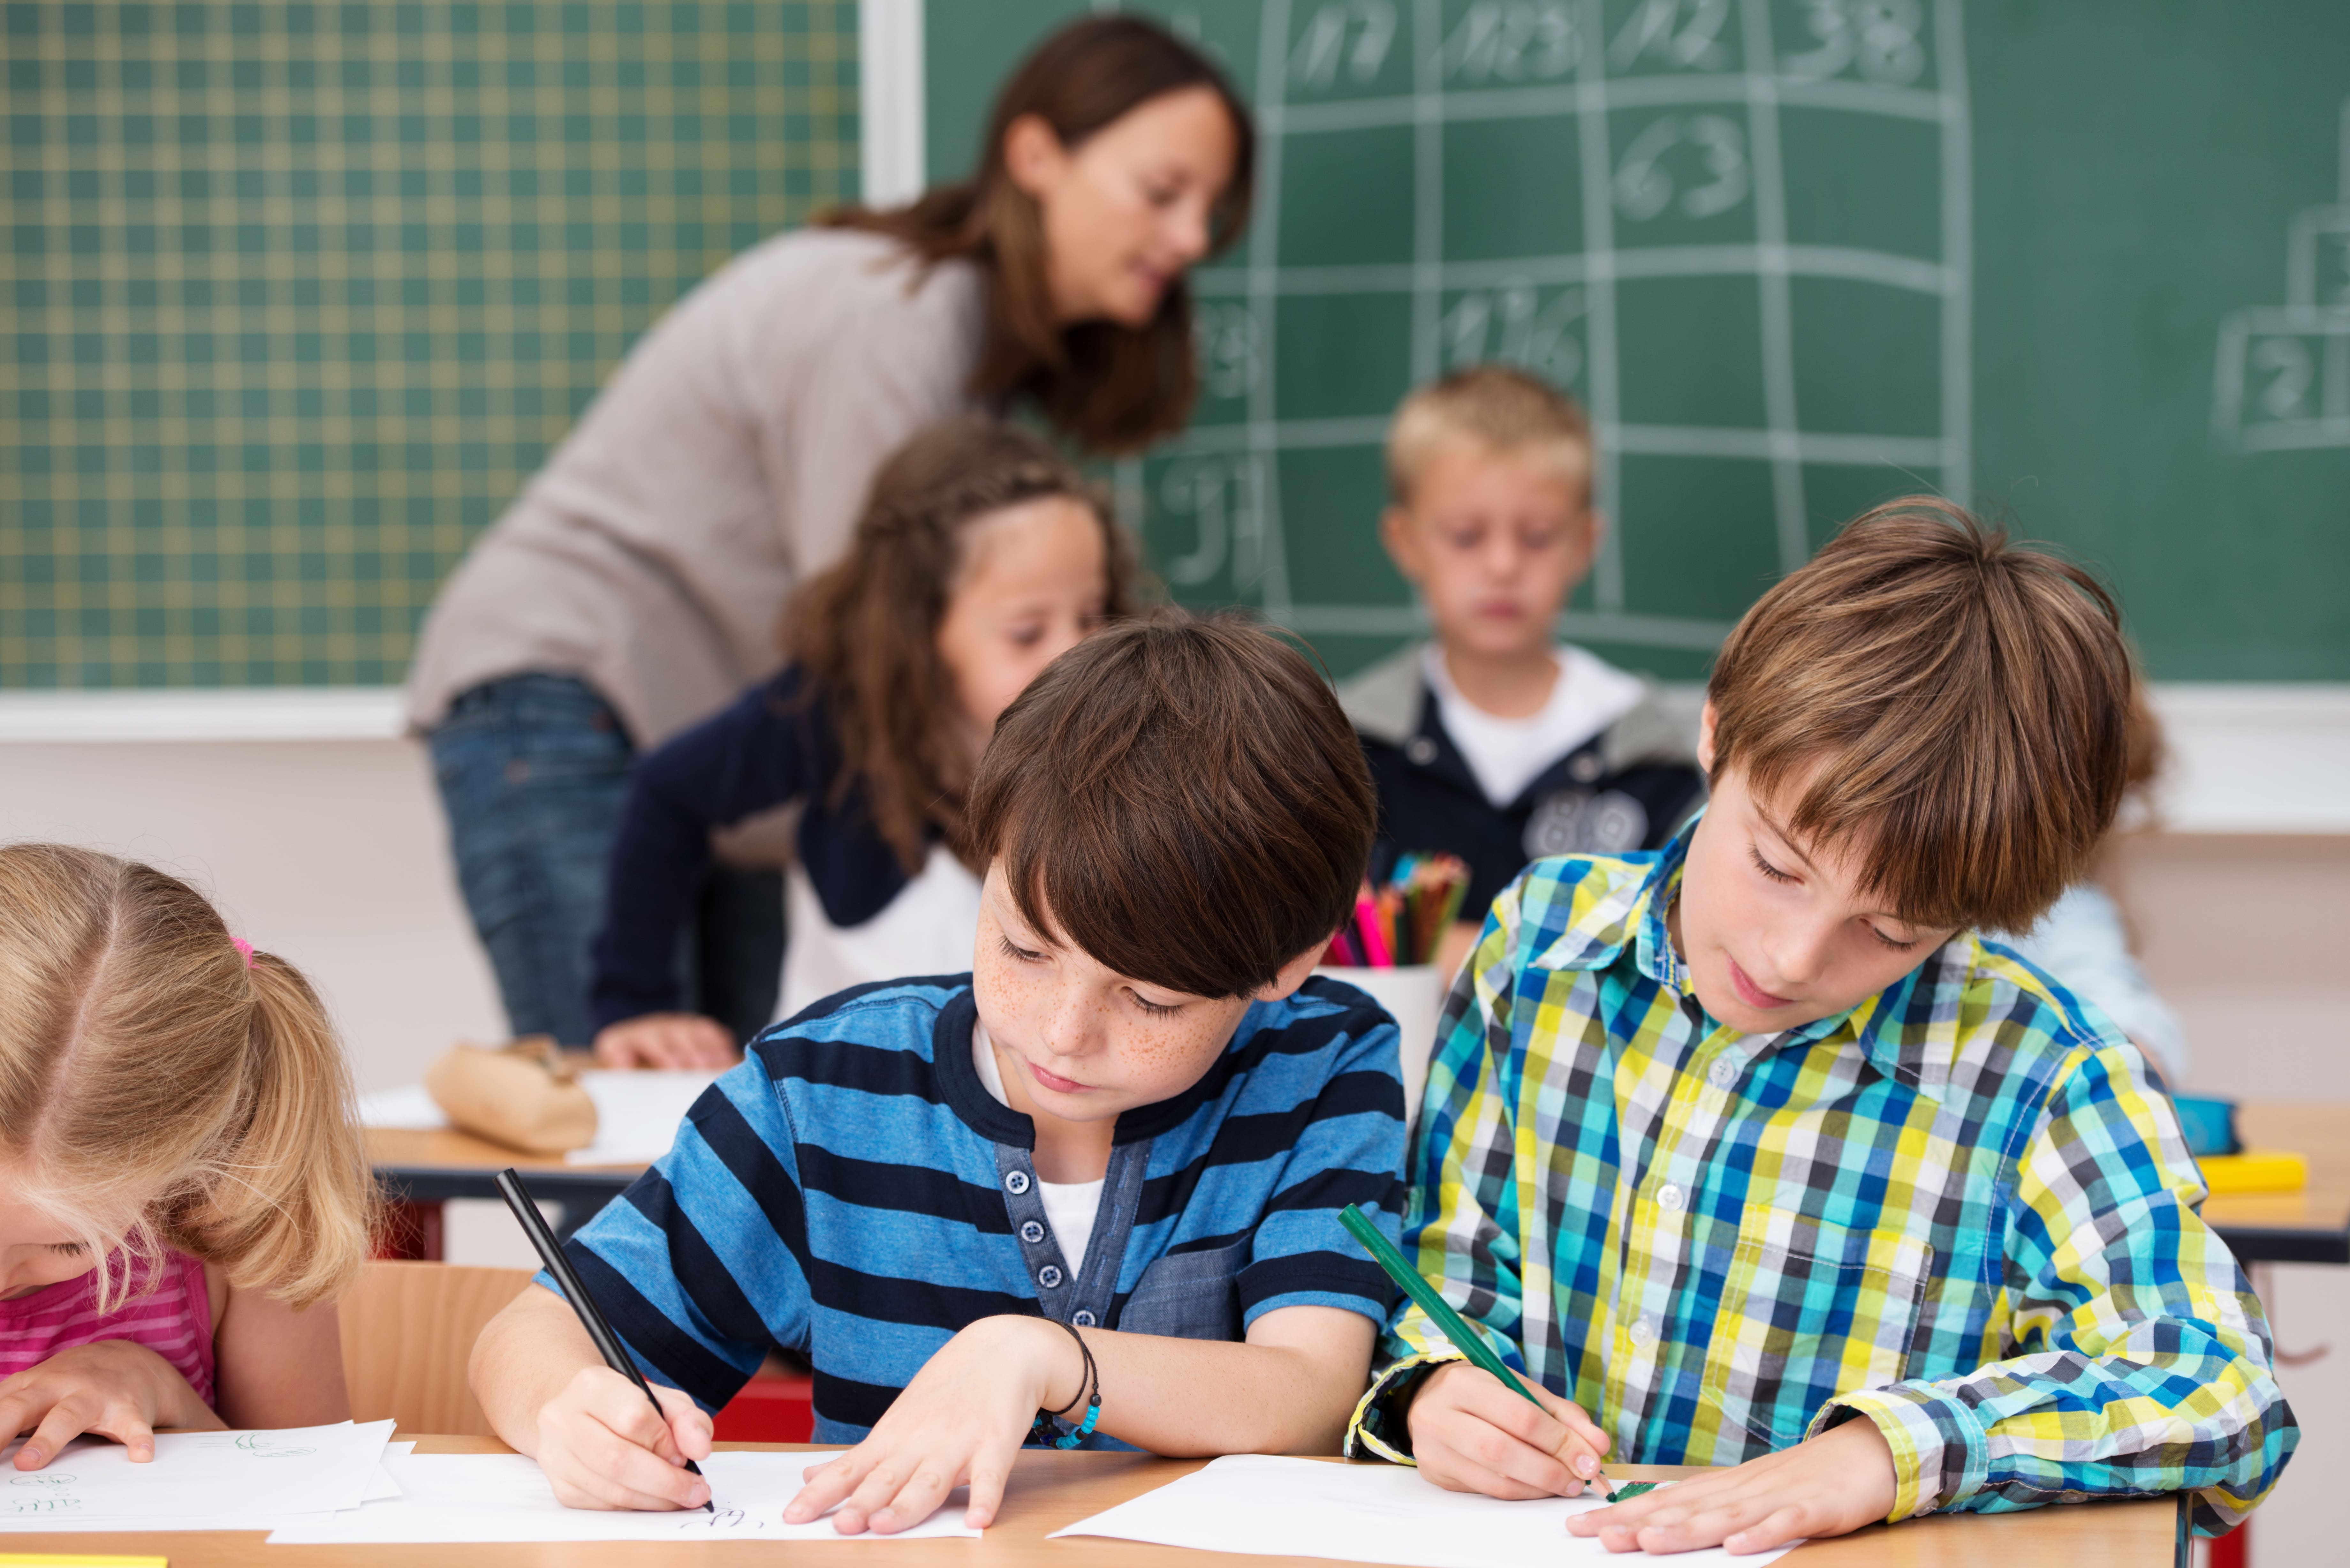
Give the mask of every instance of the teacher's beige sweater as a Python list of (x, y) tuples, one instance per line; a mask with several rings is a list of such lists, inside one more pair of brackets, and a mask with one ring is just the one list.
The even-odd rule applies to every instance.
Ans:
[(879, 462), (915, 431), (971, 406), (964, 389), (985, 330), (983, 281), (970, 263), (950, 262), (922, 273), (893, 240), (853, 231), (798, 230), (746, 251), (683, 298), (639, 340), (565, 441), (446, 582), (422, 627), (408, 684), (411, 726), (429, 730), (464, 690), (501, 676), (540, 671), (580, 676), (615, 704), (637, 745), (648, 748), (704, 716), (779, 665), (776, 631), (788, 594), (842, 554)]

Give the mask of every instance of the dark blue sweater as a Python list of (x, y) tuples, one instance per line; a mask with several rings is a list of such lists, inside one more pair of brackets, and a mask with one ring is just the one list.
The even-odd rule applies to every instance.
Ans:
[(678, 972), (680, 938), (711, 863), (710, 833), (789, 802), (805, 801), (796, 852), (827, 918), (837, 927), (858, 925), (879, 914), (907, 886), (908, 875), (872, 822), (863, 782), (854, 782), (836, 805), (833, 790), (844, 762), (820, 696), (796, 666), (788, 667), (726, 708), (638, 760), (609, 854), (604, 923), (592, 947), (591, 1009), (596, 1028), (647, 1012), (676, 1010), (683, 996)]

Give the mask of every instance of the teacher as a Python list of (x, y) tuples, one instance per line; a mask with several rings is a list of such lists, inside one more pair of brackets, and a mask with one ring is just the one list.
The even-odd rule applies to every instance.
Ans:
[[(777, 666), (776, 618), (795, 586), (837, 557), (879, 461), (916, 431), (953, 414), (1027, 405), (1087, 453), (1128, 453), (1184, 426), (1197, 390), (1186, 269), (1236, 238), (1250, 203), (1253, 138), (1248, 114), (1214, 64), (1161, 27), (1136, 17), (1101, 16), (1073, 23), (1038, 46), (999, 90), (976, 171), (896, 210), (843, 209), (741, 254), (679, 302), (636, 346), (558, 449), (447, 582), (424, 623), (409, 683), (411, 725), (428, 738), (461, 886), (515, 1031), (588, 1043), (587, 951), (601, 916), (606, 852), (633, 756), (715, 710)], [(779, 883), (739, 871), (717, 876), (702, 902), (698, 1005), (745, 1035), (769, 1021), (782, 938)]]

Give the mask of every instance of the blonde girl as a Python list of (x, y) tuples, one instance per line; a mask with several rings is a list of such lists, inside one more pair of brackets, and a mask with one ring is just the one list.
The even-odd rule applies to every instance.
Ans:
[(343, 1056), (317, 994), (293, 967), (232, 937), (218, 913), (187, 884), (151, 867), (78, 847), (36, 843), (0, 846), (0, 1440), (31, 1432), (13, 1460), (16, 1470), (37, 1470), (76, 1436), (98, 1433), (126, 1445), (134, 1462), (151, 1459), (155, 1428), (296, 1427), (348, 1418), (333, 1296), (350, 1282), (369, 1249), (371, 1190)]

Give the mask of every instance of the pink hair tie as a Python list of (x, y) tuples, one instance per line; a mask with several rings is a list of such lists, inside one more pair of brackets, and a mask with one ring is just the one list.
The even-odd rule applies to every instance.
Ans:
[(249, 970), (254, 966), (255, 951), (253, 944), (246, 940), (232, 937), (232, 944), (242, 955), (244, 966)]

